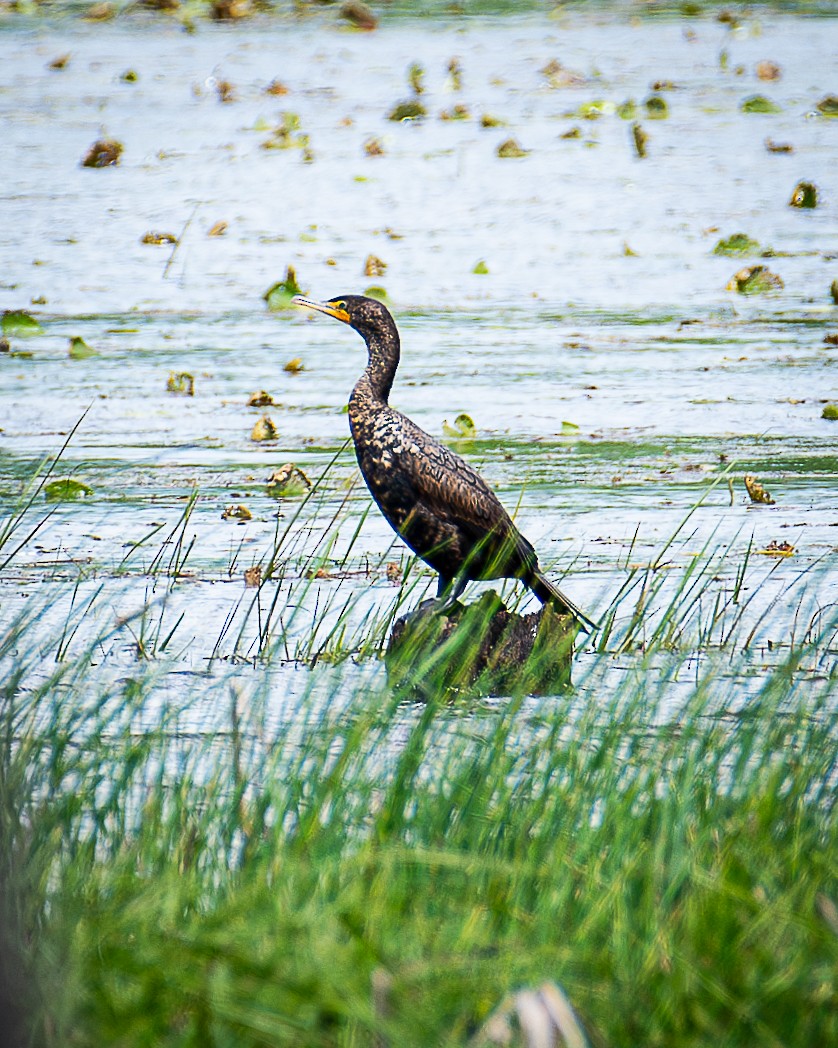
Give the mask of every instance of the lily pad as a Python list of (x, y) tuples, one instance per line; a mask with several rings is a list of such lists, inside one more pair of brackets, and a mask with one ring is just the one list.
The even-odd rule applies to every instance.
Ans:
[(167, 391), (172, 393), (190, 396), (194, 396), (194, 378), (190, 373), (184, 372), (170, 372), (166, 385)]
[(644, 103), (648, 119), (666, 119), (669, 114), (668, 104), (664, 98), (659, 95), (651, 95)]
[(726, 286), (726, 290), (733, 291), (746, 295), (764, 294), (782, 289), (784, 285), (782, 279), (762, 264), (744, 268), (735, 274)]
[(32, 337), (43, 334), (43, 329), (36, 319), (26, 312), (21, 310), (4, 311), (0, 324), (4, 337)]
[(489, 274), (489, 268), (484, 260), (479, 260), (476, 264), (472, 270), (472, 273), (478, 275), (485, 275)]
[(796, 185), (789, 202), (789, 206), (802, 209), (813, 209), (817, 207), (818, 201), (818, 194), (817, 187), (812, 183), (801, 181)]
[(46, 484), (43, 490), (46, 501), (51, 502), (76, 501), (87, 497), (93, 493), (93, 488), (82, 482), (69, 478), (62, 478)]
[(381, 302), (386, 305), (390, 303), (389, 296), (385, 288), (378, 286), (369, 286), (364, 292), (365, 296)]
[(838, 405), (831, 403), (826, 405), (823, 409), (821, 417), (826, 420), (834, 421), (838, 420)]
[(265, 441), (276, 440), (278, 436), (277, 428), (271, 418), (265, 415), (259, 418), (255, 424), (251, 433), (251, 440), (258, 442)]
[(71, 359), (78, 360), (82, 360), (97, 355), (97, 351), (88, 345), (82, 337), (78, 336), (70, 337), (68, 354)]
[(269, 310), (274, 311), (290, 310), (293, 297), (303, 293), (297, 281), (295, 270), (293, 266), (287, 265), (284, 279), (272, 285), (265, 293), (263, 297), (267, 304)]
[(752, 503), (771, 505), (775, 505), (775, 500), (771, 497), (769, 493), (753, 475), (745, 475), (744, 482), (748, 495)]
[(749, 237), (744, 233), (735, 233), (729, 237), (720, 239), (716, 244), (712, 253), (716, 255), (736, 257), (760, 255), (762, 249), (759, 243)]
[(465, 413), (461, 413), (454, 419), (454, 424), (452, 427), (445, 419), (442, 429), (445, 436), (457, 439), (473, 439), (477, 433), (477, 429), (471, 416)]
[(222, 514), (222, 519), (229, 520), (236, 520), (241, 522), (252, 520), (252, 513), (244, 504), (231, 504), (225, 508)]
[(763, 95), (755, 95), (744, 99), (740, 107), (741, 111), (745, 113), (758, 114), (778, 114), (782, 112), (782, 108), (777, 104)]
[(293, 463), (286, 463), (273, 472), (267, 479), (267, 493), (275, 498), (297, 497), (307, 492), (311, 487), (311, 482), (305, 473)]
[(817, 110), (824, 116), (834, 118), (838, 117), (838, 97), (829, 95), (825, 97), (817, 103)]
[(617, 106), (617, 115), (624, 120), (635, 120), (637, 116), (637, 107), (634, 100), (628, 100)]
[(82, 161), (82, 167), (99, 168), (118, 165), (124, 148), (121, 143), (115, 140), (102, 139), (95, 142), (90, 148)]
[(416, 98), (411, 100), (399, 102), (393, 107), (387, 115), (387, 119), (394, 122), (399, 122), (410, 120), (421, 119), (427, 115), (427, 110)]
[(497, 156), (501, 158), (521, 158), (529, 155), (530, 151), (523, 148), (513, 139), (507, 139), (497, 147)]

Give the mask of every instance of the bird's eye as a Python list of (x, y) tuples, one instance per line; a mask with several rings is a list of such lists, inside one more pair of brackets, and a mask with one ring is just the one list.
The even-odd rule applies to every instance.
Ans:
[(346, 311), (347, 308), (346, 303), (343, 299), (333, 304), (337, 309), (341, 310)]

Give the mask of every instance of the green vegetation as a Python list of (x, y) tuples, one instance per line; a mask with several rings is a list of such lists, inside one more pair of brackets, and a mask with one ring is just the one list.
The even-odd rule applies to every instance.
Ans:
[[(489, 703), (431, 695), (424, 705), (403, 704), (380, 673), (360, 672), (345, 656), (354, 649), (349, 602), (332, 619), (321, 607), (305, 648), (308, 664), (344, 651), (343, 663), (309, 673), (302, 696), (282, 705), (267, 669), (285, 641), (268, 635), (295, 541), (319, 520), (325, 471), (283, 522), (254, 593), (264, 659), (247, 667), (216, 668), (169, 702), (167, 647), (177, 627), (164, 626), (165, 597), (97, 632), (88, 627), (91, 603), (74, 602), (59, 636), (49, 637), (36, 601), (0, 636), (0, 849), (6, 940), (21, 985), (15, 989), (38, 1045), (466, 1045), (510, 990), (556, 980), (593, 1031), (593, 1043), (674, 1046), (832, 1044), (838, 1036), (838, 842), (834, 790), (838, 733), (834, 623), (819, 617), (755, 683), (747, 700), (729, 690), (731, 670), (762, 661), (737, 626), (760, 587), (746, 584), (747, 558), (723, 607), (711, 589), (716, 566), (710, 550), (692, 559), (667, 607), (650, 620), (675, 534), (646, 569), (629, 571), (573, 690), (539, 700), (517, 694)], [(147, 570), (171, 593), (184, 573), (194, 495)], [(334, 513), (283, 600), (298, 608), (330, 555)], [(39, 485), (33, 481), (0, 536), (0, 547), (21, 547)], [(369, 655), (415, 583), (405, 571), (392, 610), (360, 625)], [(131, 640), (139, 657), (130, 672), (102, 675), (100, 654)], [(618, 650), (632, 655), (616, 689), (609, 664)], [(403, 684), (427, 682), (427, 665), (401, 667)], [(374, 1004), (373, 983), (389, 985), (386, 1003)], [(784, 610), (795, 620), (800, 608), (785, 595)]]

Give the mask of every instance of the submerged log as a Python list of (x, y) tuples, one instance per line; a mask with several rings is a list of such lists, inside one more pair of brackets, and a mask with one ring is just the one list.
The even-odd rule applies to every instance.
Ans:
[(579, 626), (572, 616), (559, 614), (549, 604), (530, 614), (522, 615), (509, 611), (495, 591), (490, 591), (468, 606), (456, 602), (442, 611), (439, 601), (429, 600), (394, 623), (385, 656), (389, 683), (420, 696), (465, 692), (476, 694), (507, 694), (511, 693), (552, 694), (570, 686), (573, 645)]

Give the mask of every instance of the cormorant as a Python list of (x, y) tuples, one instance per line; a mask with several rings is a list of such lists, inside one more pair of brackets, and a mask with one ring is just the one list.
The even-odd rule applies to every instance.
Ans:
[(596, 625), (541, 573), (534, 547), (523, 537), (492, 490), (469, 464), (388, 404), (388, 399), (400, 358), (400, 337), (392, 316), (382, 302), (358, 295), (343, 295), (321, 303), (298, 295), (292, 301), (347, 323), (362, 336), (368, 348), (368, 364), (349, 398), (349, 421), (360, 470), (376, 503), (390, 524), (414, 552), (439, 573), (438, 597), (454, 602), (469, 580), (516, 578), (524, 582), (542, 603), (550, 602), (560, 613), (569, 613), (592, 630)]

